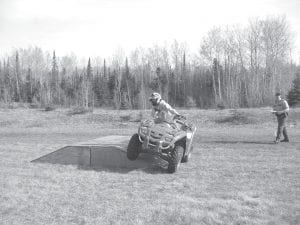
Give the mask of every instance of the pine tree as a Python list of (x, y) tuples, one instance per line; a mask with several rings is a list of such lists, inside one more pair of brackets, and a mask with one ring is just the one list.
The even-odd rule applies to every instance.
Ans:
[(96, 96), (97, 96), (96, 98), (98, 102), (98, 106), (109, 106), (111, 99), (111, 95), (108, 87), (109, 83), (108, 69), (106, 65), (106, 61), (104, 58), (102, 72), (97, 71), (97, 74), (95, 79), (93, 79), (97, 81), (95, 82), (94, 83), (94, 91)]
[(86, 104), (86, 108), (89, 108), (87, 107), (92, 106), (93, 109), (94, 107), (94, 94), (92, 90), (93, 71), (92, 70), (91, 61), (89, 57), (86, 73)]
[(60, 93), (60, 101), (59, 101), (61, 105), (65, 105), (67, 100), (66, 98), (67, 86), (67, 72), (65, 66), (64, 68), (63, 66), (62, 71), (60, 75), (59, 87)]
[(287, 96), (287, 100), (290, 106), (299, 106), (300, 104), (300, 70), (298, 70), (298, 72), (296, 74), (296, 78), (294, 79), (292, 88), (289, 92)]
[(4, 96), (5, 102), (11, 102), (13, 94), (12, 87), (12, 82), (10, 68), (10, 63), (9, 58), (8, 58), (4, 67), (4, 87), (5, 91)]
[(20, 70), (19, 55), (17, 50), (16, 54), (15, 63), (15, 69), (14, 86), (14, 100), (15, 102), (19, 102), (21, 99), (21, 94), (20, 85), (21, 87), (20, 82), (21, 84), (20, 77)]
[(164, 71), (162, 71), (160, 67), (157, 67), (156, 72), (158, 80), (159, 92), (161, 94), (162, 98), (166, 100), (167, 98), (167, 93), (168, 95), (167, 90), (168, 80), (167, 76)]
[(0, 60), (0, 100), (2, 101), (4, 98), (4, 86), (5, 88), (4, 83), (4, 72), (2, 67), (2, 63)]
[(59, 72), (56, 57), (55, 51), (53, 52), (52, 65), (50, 81), (50, 97), (51, 95), (50, 103), (58, 104), (59, 102), (59, 95), (58, 91), (59, 87), (59, 82), (58, 78)]
[(25, 93), (26, 91), (25, 96), (26, 102), (32, 103), (32, 97), (33, 99), (32, 92), (32, 73), (31, 68), (28, 68), (27, 75), (26, 74), (25, 89)]

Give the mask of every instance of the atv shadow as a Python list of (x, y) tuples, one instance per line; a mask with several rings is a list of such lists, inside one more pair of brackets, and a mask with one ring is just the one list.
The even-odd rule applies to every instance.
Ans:
[(92, 155), (92, 165), (89, 167), (83, 166), (85, 167), (78, 167), (79, 169), (99, 171), (105, 171), (117, 173), (128, 173), (132, 171), (141, 171), (152, 174), (157, 174), (166, 173), (168, 164), (167, 162), (154, 155), (141, 153), (137, 159), (138, 160), (132, 161), (128, 160), (128, 159), (125, 151), (115, 149), (115, 150), (108, 152), (104, 153), (103, 151), (97, 153), (97, 156)]
[(90, 167), (84, 166), (83, 167), (79, 166), (78, 169), (88, 170), (92, 170), (100, 172), (102, 171), (125, 174), (134, 171), (142, 171), (146, 173), (153, 174), (158, 174), (167, 173), (167, 171), (168, 163), (160, 158), (153, 155), (147, 154), (140, 154), (137, 160), (133, 161), (129, 161), (127, 158), (126, 153), (125, 155), (124, 152), (122, 157), (124, 161), (123, 163), (114, 163), (98, 165), (94, 165)]
[(135, 170), (153, 174), (160, 173), (165, 173), (168, 163), (156, 156), (148, 154), (140, 154), (137, 160), (133, 161), (128, 160), (126, 153), (123, 148), (116, 146), (68, 146), (55, 151), (36, 159), (31, 162), (46, 163), (66, 165), (77, 165), (77, 168), (83, 170), (106, 171), (118, 173), (128, 173)]

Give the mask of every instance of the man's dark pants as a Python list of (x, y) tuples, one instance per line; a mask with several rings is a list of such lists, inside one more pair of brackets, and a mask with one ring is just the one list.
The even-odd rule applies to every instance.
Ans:
[(277, 139), (280, 139), (282, 133), (283, 133), (284, 139), (287, 140), (289, 139), (287, 133), (286, 125), (287, 115), (285, 114), (280, 114), (282, 115), (277, 115), (278, 126), (277, 133)]

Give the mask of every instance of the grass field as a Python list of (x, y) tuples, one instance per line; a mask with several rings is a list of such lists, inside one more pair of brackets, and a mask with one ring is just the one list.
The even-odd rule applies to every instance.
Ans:
[[(66, 108), (48, 112), (37, 109), (17, 108), (19, 109), (0, 109), (0, 224), (101, 224), (225, 224), (266, 224), (271, 225), (300, 224), (300, 109), (291, 110), (288, 129), (291, 143), (272, 144), (276, 125), (268, 109), (244, 109), (238, 114), (231, 110), (178, 110), (195, 123), (198, 129), (195, 138), (194, 151), (190, 162), (181, 166), (176, 174), (168, 174), (158, 164), (132, 170), (124, 168), (100, 168), (96, 169), (62, 165), (31, 163), (30, 161), (66, 145), (113, 134), (130, 135), (135, 132), (138, 124), (137, 120), (142, 114), (137, 111), (96, 110), (92, 113), (70, 116)], [(150, 111), (144, 111), (143, 116), (147, 115)]]

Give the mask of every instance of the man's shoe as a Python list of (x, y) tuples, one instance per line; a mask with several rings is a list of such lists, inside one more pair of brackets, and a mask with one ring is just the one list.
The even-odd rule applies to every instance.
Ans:
[(276, 138), (274, 142), (276, 144), (278, 144), (280, 139), (278, 138)]
[(289, 139), (284, 139), (279, 142), (289, 142)]

